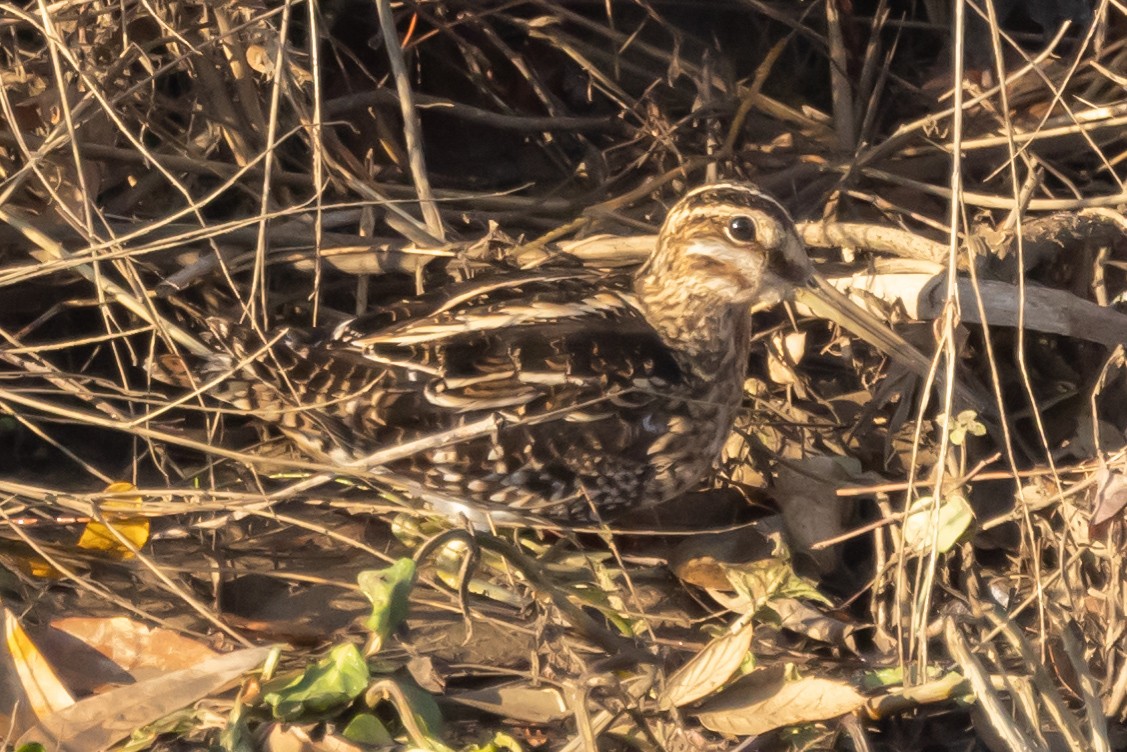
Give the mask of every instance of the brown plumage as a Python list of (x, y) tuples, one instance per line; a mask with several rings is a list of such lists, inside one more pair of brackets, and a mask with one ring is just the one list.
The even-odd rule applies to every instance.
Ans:
[[(749, 350), (752, 304), (779, 302), (811, 276), (809, 263), (789, 217), (777, 202), (748, 185), (722, 183), (692, 190), (668, 214), (653, 255), (631, 281), (569, 270), (484, 277), (374, 312), (319, 340), (288, 334), (214, 390), (215, 396), (275, 424), (311, 452), (344, 463), (395, 446), (496, 417), (496, 428), (457, 442), (430, 448), (381, 466), (380, 473), (444, 513), (471, 514), (514, 508), (549, 517), (581, 518), (665, 500), (698, 484), (715, 462), (741, 403)], [(201, 382), (230, 369), (263, 344), (233, 336), (227, 353), (212, 357), (199, 375)]]

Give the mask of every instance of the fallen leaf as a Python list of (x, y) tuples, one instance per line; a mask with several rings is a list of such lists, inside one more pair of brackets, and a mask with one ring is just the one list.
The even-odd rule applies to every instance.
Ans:
[(789, 459), (779, 465), (775, 491), (787, 531), (788, 540), (796, 554), (801, 553), (813, 560), (821, 573), (833, 572), (840, 564), (837, 549), (815, 550), (811, 548), (813, 544), (839, 536), (846, 528), (845, 522), (852, 510), (853, 500), (836, 496), (836, 489), (846, 485), (856, 485), (868, 479), (857, 460), (849, 457), (817, 455), (797, 460)]
[(483, 688), (448, 694), (443, 697), (444, 701), (454, 702), (517, 721), (533, 724), (546, 724), (555, 723), (571, 716), (572, 712), (560, 690), (552, 686), (532, 686), (522, 681), (504, 683)]
[(712, 694), (725, 685), (742, 665), (750, 649), (754, 630), (753, 625), (749, 622), (736, 631), (727, 633), (713, 640), (670, 676), (660, 697), (662, 707), (678, 707), (695, 702)]
[(143, 727), (222, 689), (265, 660), (273, 648), (261, 647), (244, 649), (210, 659), (190, 668), (172, 672), (84, 699), (67, 708), (40, 719), (37, 725), (23, 734), (16, 744), (40, 742), (56, 752), (86, 752), (103, 749), (126, 737), (136, 729)]
[(394, 740), (384, 725), (377, 716), (371, 713), (359, 713), (350, 720), (340, 735), (352, 742), (373, 746), (394, 746)]
[(1127, 503), (1127, 477), (1117, 471), (1111, 471), (1105, 467), (1101, 467), (1096, 472), (1097, 489), (1093, 506), (1090, 526), (1097, 526), (1119, 514)]
[[(131, 559), (134, 555), (133, 550), (120, 539), (124, 538), (135, 548), (140, 548), (148, 541), (150, 532), (150, 523), (148, 518), (134, 513), (144, 504), (140, 495), (108, 499), (101, 508), (105, 522), (93, 520), (87, 523), (77, 544), (80, 549), (100, 552), (109, 558), (120, 560)], [(126, 482), (114, 482), (105, 489), (106, 494), (120, 494), (135, 490), (133, 484)]]
[(737, 594), (746, 597), (752, 608), (745, 613), (754, 613), (776, 598), (803, 598), (832, 605), (831, 601), (818, 591), (814, 583), (796, 574), (791, 563), (783, 558), (776, 557), (737, 565), (722, 565), (730, 584)]
[(910, 554), (923, 555), (931, 550), (933, 543), (937, 552), (946, 552), (958, 542), (974, 520), (974, 513), (968, 502), (961, 494), (953, 493), (943, 499), (936, 510), (934, 498), (930, 496), (919, 497), (910, 507), (902, 528), (904, 544)]
[(731, 585), (722, 567), (723, 564), (737, 564), (770, 557), (774, 550), (774, 543), (753, 527), (741, 527), (737, 529), (714, 533), (702, 533), (687, 537), (676, 546), (669, 556), (669, 567), (680, 580), (705, 589), (730, 589)]
[(783, 385), (794, 386), (801, 389), (802, 380), (798, 378), (795, 368), (804, 356), (806, 337), (805, 332), (778, 332), (771, 336), (767, 352), (768, 377), (775, 383)]
[(138, 680), (145, 679), (150, 675), (192, 667), (219, 654), (204, 644), (168, 629), (151, 627), (126, 617), (71, 617), (51, 621), (52, 628), (80, 640)]
[(327, 733), (317, 724), (305, 724), (273, 723), (263, 736), (261, 749), (265, 752), (362, 752), (370, 748), (367, 744), (354, 742), (346, 737), (332, 733)]
[(780, 626), (798, 634), (848, 650), (857, 650), (850, 639), (856, 629), (854, 626), (836, 618), (826, 615), (802, 601), (792, 598), (780, 597), (771, 601), (770, 608), (778, 618)]
[(781, 666), (754, 672), (743, 678), (704, 705), (696, 715), (705, 727), (715, 732), (734, 735), (758, 735), (783, 727), (830, 719), (856, 710), (863, 706), (865, 698), (847, 683), (815, 677), (786, 681)]
[(37, 717), (41, 718), (74, 705), (75, 701), (40, 650), (23, 629), (15, 615), (9, 609), (3, 609), (5, 647), (15, 669), (25, 700)]

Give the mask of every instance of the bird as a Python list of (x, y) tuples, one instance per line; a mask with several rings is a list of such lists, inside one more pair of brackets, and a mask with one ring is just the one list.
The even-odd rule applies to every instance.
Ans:
[(709, 475), (742, 407), (752, 339), (752, 310), (789, 300), (798, 289), (816, 289), (818, 280), (789, 213), (776, 199), (748, 183), (718, 182), (691, 189), (667, 213), (650, 256), (634, 274), (617, 276), (571, 268), (487, 273), (437, 291), (376, 308), (325, 333), (295, 329), (267, 338), (229, 324), (215, 329), (224, 345), (193, 367), (196, 382), (216, 382), (211, 395), (277, 428), (306, 452), (345, 468), (362, 466), (442, 515), (498, 521), (527, 514), (551, 520), (598, 521), (628, 509), (652, 506), (694, 489)]

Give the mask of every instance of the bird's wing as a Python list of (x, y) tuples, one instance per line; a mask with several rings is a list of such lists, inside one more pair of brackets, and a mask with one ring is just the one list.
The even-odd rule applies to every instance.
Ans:
[(605, 494), (622, 496), (641, 489), (652, 472), (650, 450), (668, 430), (666, 393), (683, 378), (676, 363), (620, 286), (568, 271), (481, 280), (453, 288), (441, 296), (388, 307), (343, 326), (326, 339), (288, 334), (267, 347), (255, 340), (240, 343), (211, 365), (212, 376), (226, 368), (232, 375), (214, 392), (226, 401), (279, 426), (307, 448), (346, 463), (370, 454), (386, 457), (388, 447), (418, 447), (416, 451), (381, 464), (393, 472), (451, 494), (473, 497), (488, 504), (529, 507), (584, 502), (598, 486)]

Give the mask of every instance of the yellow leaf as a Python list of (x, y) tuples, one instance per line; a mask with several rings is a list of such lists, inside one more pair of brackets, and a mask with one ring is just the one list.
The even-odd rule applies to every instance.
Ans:
[[(102, 509), (106, 522), (91, 521), (86, 526), (78, 542), (78, 547), (86, 550), (102, 552), (108, 556), (119, 560), (132, 558), (133, 552), (119, 537), (124, 538), (138, 548), (144, 545), (149, 538), (150, 526), (148, 518), (131, 513), (143, 506), (141, 496), (130, 496), (109, 500), (103, 504)], [(134, 490), (135, 486), (127, 482), (116, 482), (105, 488), (105, 494), (120, 494)]]
[(38, 718), (42, 718), (75, 704), (75, 702), (43, 655), (22, 628), (12, 611), (4, 609), (3, 614), (5, 645), (10, 656), (28, 704)]
[(10, 562), (23, 573), (29, 576), (40, 579), (56, 580), (61, 579), (63, 575), (45, 559), (37, 554), (32, 552), (23, 556), (11, 558)]

